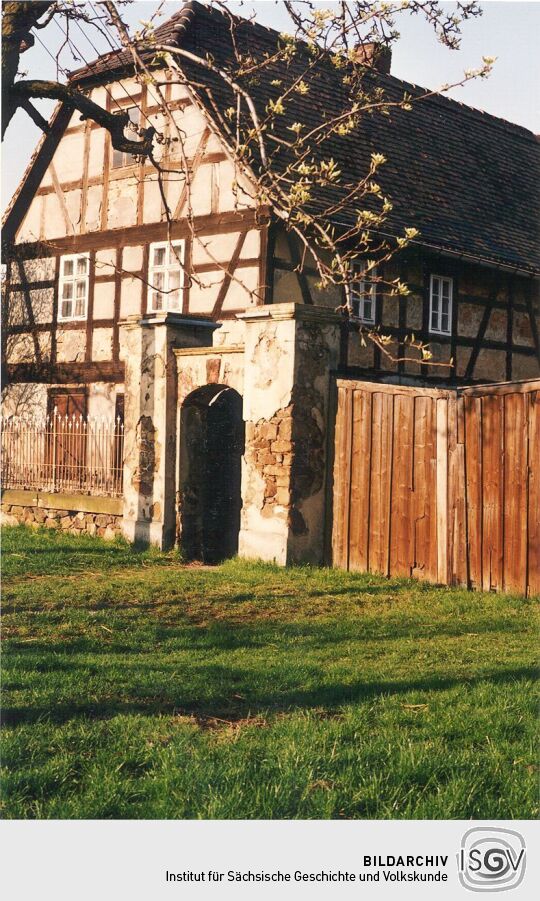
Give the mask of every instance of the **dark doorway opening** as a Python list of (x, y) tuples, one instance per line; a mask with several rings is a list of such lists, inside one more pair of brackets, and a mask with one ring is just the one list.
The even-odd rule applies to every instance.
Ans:
[(181, 547), (186, 558), (212, 564), (237, 554), (240, 525), (241, 497), (241, 458), (244, 451), (244, 423), (242, 417), (242, 398), (235, 390), (222, 385), (207, 385), (191, 393), (185, 400), (181, 410), (179, 525)]

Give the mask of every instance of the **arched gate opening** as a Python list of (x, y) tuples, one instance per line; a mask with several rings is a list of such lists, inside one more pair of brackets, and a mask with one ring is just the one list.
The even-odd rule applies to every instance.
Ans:
[(181, 407), (180, 432), (180, 492), (179, 503), (181, 548), (187, 559), (216, 563), (237, 554), (240, 525), (241, 495), (241, 458), (244, 451), (244, 423), (242, 417), (242, 398), (235, 390), (223, 385), (207, 385), (189, 394)]

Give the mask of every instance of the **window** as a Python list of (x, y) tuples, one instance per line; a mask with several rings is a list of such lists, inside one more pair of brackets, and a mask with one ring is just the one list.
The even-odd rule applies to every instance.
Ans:
[[(117, 168), (134, 165), (136, 161), (135, 156), (130, 153), (123, 152), (113, 148), (112, 163), (112, 168)], [(138, 130), (140, 122), (140, 111), (138, 107), (130, 107), (127, 111), (129, 115), (129, 119), (135, 129)], [(136, 139), (136, 135), (132, 128), (126, 127), (125, 134), (131, 139)]]
[(175, 241), (171, 243), (167, 242), (150, 244), (149, 257), (149, 284), (148, 307), (150, 311), (180, 311), (182, 306), (182, 296), (184, 285), (184, 241)]
[(453, 278), (435, 275), (431, 275), (430, 284), (430, 308), (429, 329), (430, 333), (449, 335), (451, 334), (452, 311), (453, 289)]
[(351, 296), (353, 311), (353, 315), (362, 322), (371, 325), (375, 325), (376, 303), (376, 283), (371, 280), (377, 276), (377, 268), (372, 268), (367, 275), (363, 264), (355, 263), (353, 266), (353, 276), (351, 282)]
[(87, 311), (89, 280), (89, 253), (62, 256), (60, 262), (59, 297), (59, 321), (80, 320), (85, 320), (87, 316)]

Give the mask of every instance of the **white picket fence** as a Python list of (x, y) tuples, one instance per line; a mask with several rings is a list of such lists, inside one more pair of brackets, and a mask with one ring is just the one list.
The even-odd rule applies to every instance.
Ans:
[(2, 462), (1, 471), (1, 487), (12, 489), (33, 489), (51, 492), (78, 493), (101, 496), (122, 496), (124, 427), (120, 417), (115, 420), (96, 417), (84, 417), (78, 414), (62, 415), (56, 411), (43, 418), (20, 416), (0, 417)]

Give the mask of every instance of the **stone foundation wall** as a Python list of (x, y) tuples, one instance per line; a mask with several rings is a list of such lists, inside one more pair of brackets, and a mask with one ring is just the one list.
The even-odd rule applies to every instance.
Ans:
[(78, 534), (83, 533), (104, 538), (106, 540), (112, 540), (121, 534), (121, 516), (105, 513), (94, 513), (72, 510), (24, 506), (2, 503), (1, 508), (3, 525), (12, 525), (23, 524), (35, 528), (42, 526)]

